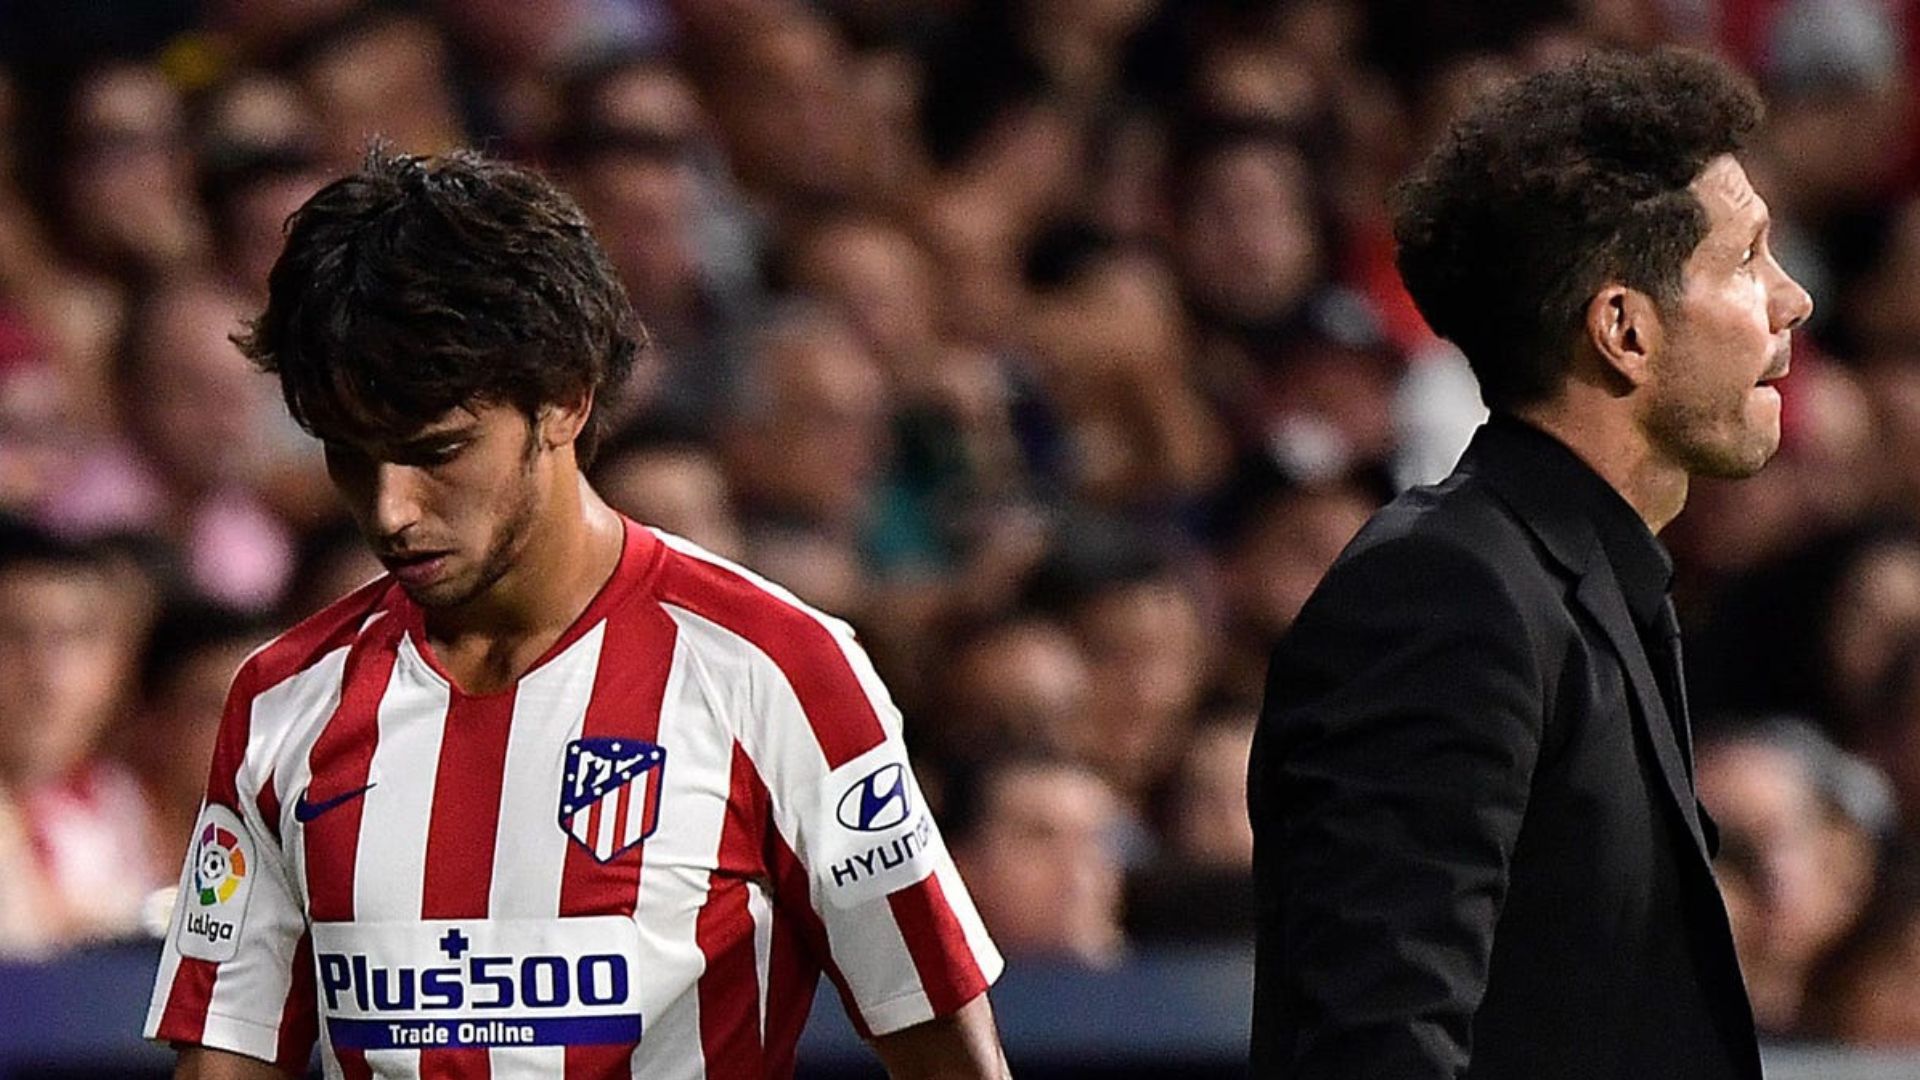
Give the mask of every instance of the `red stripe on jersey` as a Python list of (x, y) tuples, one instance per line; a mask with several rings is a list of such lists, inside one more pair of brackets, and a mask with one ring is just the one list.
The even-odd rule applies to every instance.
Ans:
[(344, 1080), (373, 1080), (374, 1074), (365, 1057), (365, 1051), (360, 1049), (336, 1048), (334, 1053), (341, 1070)]
[(646, 777), (624, 786), (619, 789), (612, 805), (616, 823), (615, 843), (619, 844), (624, 833), (626, 821), (630, 811), (630, 802), (637, 790), (644, 794), (646, 785)]
[[(655, 604), (624, 604), (610, 614), (604, 634), (594, 684), (582, 724), (582, 738), (629, 737), (639, 741), (658, 741), (660, 715), (678, 631), (671, 618)], [(646, 846), (644, 842), (601, 864), (580, 844), (569, 839), (564, 864), (559, 911), (560, 916), (632, 915), (636, 903)], [(625, 1073), (632, 1046), (568, 1046), (565, 1056), (566, 1078), (606, 1077)], [(630, 525), (620, 572), (623, 576), (641, 555), (646, 559), (636, 567), (650, 572), (661, 544), (649, 534)], [(596, 844), (604, 805), (596, 803), (589, 817), (587, 845)], [(618, 802), (623, 821), (628, 798), (639, 796), (649, 777), (636, 777)], [(670, 747), (663, 770), (674, 766)], [(636, 532), (648, 542), (644, 546), (636, 542)]]
[(368, 617), (384, 603), (395, 587), (393, 579), (383, 575), (300, 622), (251, 657), (243, 667), (240, 677), (247, 680), (255, 692), (269, 688), (307, 668), (328, 652), (351, 643)]
[[(863, 1039), (871, 1039), (872, 1033), (842, 972), (833, 960), (825, 924), (812, 905), (810, 880), (806, 869), (778, 830), (770, 828), (767, 832), (767, 859), (773, 881), (777, 913), (787, 917), (815, 970), (825, 972), (837, 989), (849, 1020)], [(769, 1032), (774, 1028), (774, 1014), (781, 1009), (798, 1009), (804, 1012), (812, 1006), (812, 980), (810, 976), (800, 1001), (769, 997)], [(766, 798), (764, 782), (755, 774), (753, 782), (760, 797)], [(771, 1057), (782, 1050), (791, 1055), (792, 1047), (775, 1049), (770, 1042), (768, 1052)]]
[(290, 1074), (305, 1074), (317, 1036), (317, 1005), (311, 937), (310, 933), (303, 933), (297, 944), (291, 964), (290, 992), (282, 1012), (275, 1063)]
[[(310, 779), (305, 795), (315, 804), (366, 787), (378, 735), (378, 711), (394, 668), (401, 629), (391, 615), (359, 638), (345, 660), (339, 701), (308, 753)], [(353, 799), (304, 825), (303, 834), (309, 898), (309, 918), (315, 921), (350, 921), (353, 917), (357, 848), (365, 799)]]
[(768, 1001), (765, 1024), (765, 1063), (769, 1077), (791, 1077), (795, 1071), (798, 1042), (810, 1014), (812, 1001), (820, 976), (820, 969), (797, 931), (797, 920), (776, 906), (773, 914), (769, 956)]
[(426, 848), (421, 913), (424, 919), (479, 919), (487, 917), (506, 757), (516, 694), (513, 690), (475, 698), (454, 690), (445, 723), (435, 777)]
[(831, 770), (884, 741), (885, 732), (839, 640), (815, 617), (729, 569), (677, 552), (662, 577), (661, 598), (738, 634), (771, 658), (790, 683)]
[[(350, 650), (343, 667), (341, 698), (309, 752), (310, 801), (318, 802), (365, 786), (378, 737), (378, 707), (385, 694), (397, 656), (397, 643), (403, 630), (391, 614), (359, 637)], [(357, 798), (305, 824), (303, 834), (310, 920), (317, 921), (350, 921), (353, 917), (357, 847), (365, 801)], [(346, 1080), (369, 1080), (373, 1074), (362, 1050), (337, 1048), (333, 1051)]]
[(761, 868), (760, 854), (770, 812), (745, 751), (735, 742), (731, 769), (728, 805), (706, 899), (696, 919), (696, 940), (707, 963), (698, 983), (702, 1046), (708, 1080), (758, 1080), (765, 1075), (755, 949), (755, 927), (748, 905), (750, 884)]
[[(511, 689), (497, 694), (470, 696), (455, 689), (447, 712), (435, 776), (425, 856), (421, 915), (423, 919), (480, 919), (487, 918), (505, 764), (516, 692)], [(486, 1080), (491, 1074), (487, 1048), (421, 1050), (420, 1075), (427, 1080)]]
[(584, 833), (586, 838), (584, 842), (589, 845), (597, 846), (602, 817), (604, 812), (604, 799), (591, 804), (587, 811), (587, 823)]
[(155, 1038), (191, 1045), (199, 1045), (203, 1040), (206, 1017), (218, 968), (214, 962), (182, 956), (168, 992), (168, 1002), (156, 1031)]
[(959, 922), (947, 900), (937, 877), (931, 874), (917, 884), (890, 894), (889, 903), (935, 1017), (955, 1012), (987, 988), (987, 983)]

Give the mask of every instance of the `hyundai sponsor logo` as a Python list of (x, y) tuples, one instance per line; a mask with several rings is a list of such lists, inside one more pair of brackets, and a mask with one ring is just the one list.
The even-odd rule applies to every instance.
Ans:
[(848, 788), (838, 802), (837, 819), (847, 828), (865, 832), (885, 831), (905, 823), (913, 812), (906, 768), (902, 763), (891, 763), (882, 766)]

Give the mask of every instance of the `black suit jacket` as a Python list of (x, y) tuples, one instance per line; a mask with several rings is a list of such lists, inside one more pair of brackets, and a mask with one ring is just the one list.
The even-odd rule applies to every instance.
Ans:
[(1448, 481), (1403, 495), (1378, 514), (1339, 558), (1274, 654), (1249, 777), (1260, 919), (1253, 1037), (1257, 1077), (1519, 1080), (1761, 1077), (1753, 1022), (1709, 860), (1710, 823), (1694, 798), (1688, 765), (1613, 568), (1567, 470), (1586, 468), (1563, 447), (1511, 420), (1484, 427)]

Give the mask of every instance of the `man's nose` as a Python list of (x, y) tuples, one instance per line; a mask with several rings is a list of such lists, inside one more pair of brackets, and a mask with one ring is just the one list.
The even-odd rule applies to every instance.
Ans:
[(1771, 298), (1772, 329), (1776, 332), (1795, 329), (1802, 325), (1809, 319), (1813, 309), (1813, 302), (1809, 293), (1783, 270), (1780, 274), (1780, 281)]
[(396, 538), (417, 523), (420, 515), (418, 470), (404, 465), (381, 463), (374, 469), (372, 499), (373, 523), (379, 535)]

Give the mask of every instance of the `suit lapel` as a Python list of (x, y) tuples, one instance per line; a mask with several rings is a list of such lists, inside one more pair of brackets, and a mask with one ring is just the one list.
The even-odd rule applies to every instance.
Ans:
[(1655, 757), (1667, 791), (1686, 824), (1705, 865), (1711, 861), (1684, 760), (1646, 652), (1626, 606), (1625, 598), (1590, 520), (1567, 507), (1563, 473), (1555, 473), (1541, 461), (1535, 446), (1504, 426), (1515, 422), (1496, 420), (1480, 430), (1462, 460), (1462, 469), (1481, 477), (1543, 545), (1548, 556), (1576, 581), (1575, 602), (1599, 625), (1625, 671), (1634, 705), (1633, 720)]
[(1643, 738), (1651, 745), (1668, 793), (1683, 818), (1703, 861), (1711, 860), (1683, 756), (1645, 649), (1627, 610), (1622, 593), (1605, 558), (1591, 560), (1576, 589), (1575, 600), (1601, 628), (1626, 673), (1635, 703), (1634, 718)]

